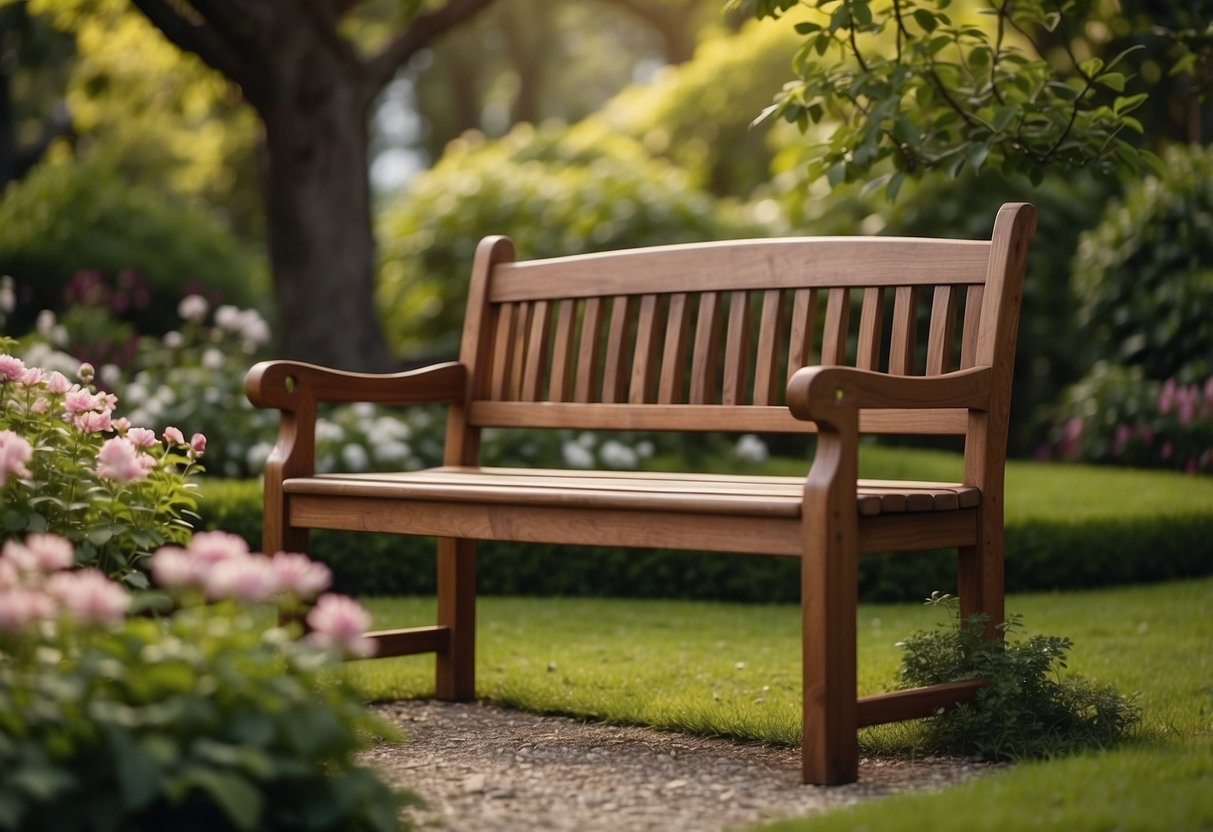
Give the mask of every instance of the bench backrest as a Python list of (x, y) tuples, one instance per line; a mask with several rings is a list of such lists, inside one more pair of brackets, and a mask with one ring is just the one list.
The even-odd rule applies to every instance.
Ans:
[[(896, 374), (933, 375), (974, 366), (997, 367), (995, 405), (1007, 407), (1027, 247), (1036, 222), (1030, 205), (1007, 205), (998, 213), (991, 241), (864, 237), (763, 239), (678, 245), (516, 262), (511, 242), (502, 237), (486, 238), (477, 250), (460, 353), (471, 379), (470, 399), (459, 420), (470, 427), (527, 426), (554, 428), (782, 432), (812, 431), (813, 425), (793, 419), (783, 405), (786, 380), (802, 365), (841, 364)], [(968, 412), (956, 409), (869, 412), (862, 415), (862, 431), (907, 434), (965, 434), (971, 428)]]

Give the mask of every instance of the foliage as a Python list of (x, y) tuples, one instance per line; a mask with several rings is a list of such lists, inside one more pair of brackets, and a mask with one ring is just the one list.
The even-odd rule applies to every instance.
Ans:
[(695, 185), (721, 196), (745, 197), (767, 181), (773, 154), (771, 131), (784, 132), (777, 123), (760, 130), (752, 126), (754, 102), (768, 98), (778, 87), (776, 79), (786, 68), (795, 50), (795, 35), (782, 26), (751, 21), (734, 34), (724, 34), (704, 39), (689, 62), (663, 70), (649, 82), (628, 86), (593, 115), (571, 129), (574, 134), (623, 134), (639, 140), (652, 155), (669, 160), (689, 175)]
[(1213, 373), (1213, 248), (1213, 148), (1173, 147), (1165, 153), (1165, 172), (1131, 184), (1122, 200), (1112, 203), (1099, 225), (1081, 237), (1074, 263), (1075, 284), (1080, 301), (1078, 323), (1092, 343), (1106, 345), (1111, 352), (1103, 357), (1125, 365), (1141, 365), (1146, 378), (1160, 380), (1171, 377), (1188, 384)]
[(560, 128), (535, 129), (523, 124), (498, 141), (469, 138), (452, 144), (439, 164), (416, 179), (401, 201), (384, 212), (381, 237), (386, 241), (377, 300), (394, 350), (413, 359), (427, 354), (452, 355), (457, 349), (473, 252), (478, 241), (487, 234), (509, 234), (522, 258), (532, 258), (647, 245), (752, 235), (756, 231), (704, 192), (693, 187), (683, 173), (665, 162), (650, 160), (640, 144), (620, 136), (608, 141), (580, 141)]
[[(986, 2), (982, 8), (994, 21), (988, 28), (963, 8), (951, 9), (950, 0), (893, 0), (888, 4), (859, 0), (816, 0), (813, 17), (794, 24), (804, 41), (795, 61), (796, 79), (788, 83), (763, 115), (781, 117), (819, 138), (820, 155), (809, 166), (809, 179), (826, 178), (831, 185), (859, 181), (885, 185), (893, 198), (905, 180), (931, 170), (980, 172), (987, 167), (1040, 182), (1045, 166), (1141, 169), (1143, 162), (1157, 164), (1156, 158), (1122, 138), (1125, 131), (1142, 133), (1143, 127), (1131, 114), (1146, 100), (1146, 93), (1128, 93), (1123, 52), (1107, 60), (1098, 57), (1080, 58), (1072, 48), (1070, 28), (1081, 28), (1085, 3), (1075, 0), (1055, 4)], [(731, 0), (728, 6), (752, 11), (759, 17), (776, 17), (801, 4), (798, 0)], [(1065, 72), (1056, 71), (1046, 54), (1053, 45), (1064, 56)], [(828, 130), (816, 132), (813, 125), (828, 125)]]
[[(899, 645), (904, 650), (899, 676), (902, 687), (907, 688), (978, 678), (988, 680), (974, 702), (963, 704), (923, 723), (926, 748), (935, 752), (967, 755), (990, 761), (1055, 756), (1091, 748), (1106, 748), (1121, 740), (1140, 721), (1140, 708), (1109, 685), (1099, 685), (1073, 673), (1063, 680), (1058, 672), (1067, 667), (1066, 655), (1074, 644), (1066, 637), (1039, 635), (1008, 641), (983, 637), (988, 619), (977, 615), (961, 621), (955, 597), (933, 593), (927, 604), (947, 609), (952, 620), (949, 626), (916, 632)], [(1022, 628), (1021, 616), (1015, 615), (997, 627), (1004, 635), (1017, 634)]]
[(1143, 378), (1140, 367), (1125, 368), (1105, 362), (1098, 362), (1087, 377), (1067, 390), (1060, 405), (1055, 409), (1053, 442), (1041, 453), (1054, 458), (1144, 467), (1173, 468), (1189, 473), (1213, 472), (1213, 375), (1199, 384), (1183, 385), (1172, 379), (1160, 382)]
[[(170, 828), (188, 830), (397, 830), (396, 799), (372, 771), (354, 764), (353, 757), (369, 736), (392, 737), (389, 727), (371, 718), (346, 681), (331, 672), (335, 651), (319, 644), (316, 635), (333, 638), (333, 620), (309, 615), (313, 636), (306, 642), (287, 629), (269, 628), (249, 604), (249, 575), (269, 574), (270, 581), (251, 581), (269, 594), (283, 591), (297, 602), (323, 589), (323, 580), (288, 584), (280, 576), (306, 574), (309, 564), (251, 556), (220, 534), (198, 535), (188, 550), (157, 552), (158, 582), (173, 592), (175, 606), (168, 615), (124, 615), (133, 602), (123, 589), (91, 571), (59, 571), (65, 563), (39, 563), (39, 552), (55, 551), (55, 541), (44, 537), (6, 544), (0, 562), (5, 613), (0, 622), (0, 762), (6, 774), (0, 786), (0, 829), (112, 830)], [(178, 568), (188, 562), (215, 602), (207, 604), (190, 584), (162, 578), (175, 556)], [(314, 610), (331, 605), (322, 598)]]
[[(129, 184), (111, 169), (96, 163), (43, 164), (0, 198), (0, 264), (16, 281), (16, 307), (8, 324), (10, 334), (26, 331), (42, 309), (62, 310), (72, 303), (107, 306), (139, 332), (162, 332), (172, 326), (177, 302), (184, 292), (204, 292), (212, 299), (247, 305), (258, 298), (263, 280), (257, 260), (206, 214), (171, 201), (152, 189)], [(126, 301), (125, 308), (116, 308), (120, 300)]]
[[(188, 539), (197, 501), (191, 481), (206, 445), (206, 437), (197, 433), (187, 442), (178, 427), (166, 427), (161, 435), (113, 415), (118, 397), (95, 390), (92, 365), (80, 365), (78, 384), (57, 371), (30, 366), (8, 353), (0, 354), (0, 493), (3, 497), (2, 534), (6, 539), (23, 533), (53, 531), (75, 543), (79, 561), (135, 586), (146, 586), (146, 577), (138, 568), (143, 557), (163, 544)], [(13, 342), (0, 340), (0, 348), (11, 348)]]

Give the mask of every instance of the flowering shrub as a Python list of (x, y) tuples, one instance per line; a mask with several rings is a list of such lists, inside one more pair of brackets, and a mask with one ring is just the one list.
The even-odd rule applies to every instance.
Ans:
[(217, 532), (197, 534), (186, 548), (162, 548), (151, 559), (156, 582), (174, 599), (173, 613), (164, 617), (127, 614), (142, 601), (95, 570), (63, 571), (76, 559), (67, 540), (43, 534), (6, 542), (0, 554), (0, 771), (0, 829), (111, 830), (138, 829), (229, 830), (395, 830), (398, 799), (370, 770), (354, 764), (353, 755), (371, 737), (392, 738), (391, 727), (370, 716), (354, 692), (332, 668), (339, 655), (366, 655), (366, 613), (350, 599), (323, 595), (307, 618), (313, 632), (304, 641), (289, 627), (271, 627), (251, 604), (275, 598), (294, 608), (326, 589), (329, 570), (301, 555), (252, 555), (238, 537)]
[(1144, 379), (1139, 368), (1128, 369), (1100, 362), (1087, 378), (1067, 390), (1062, 404), (1055, 413), (1052, 443), (1037, 454), (1043, 457), (1137, 466), (1179, 469), (1191, 473), (1213, 473), (1213, 376), (1195, 384), (1182, 384), (1170, 379), (1162, 382)]
[(178, 428), (169, 426), (160, 434), (114, 415), (118, 397), (93, 388), (94, 371), (90, 364), (80, 365), (76, 383), (59, 371), (30, 366), (11, 354), (0, 353), (0, 497), (3, 501), (0, 539), (27, 532), (54, 531), (76, 544), (78, 561), (135, 586), (147, 585), (138, 561), (162, 544), (187, 540), (196, 500), (191, 480), (207, 440), (199, 433), (187, 440)]

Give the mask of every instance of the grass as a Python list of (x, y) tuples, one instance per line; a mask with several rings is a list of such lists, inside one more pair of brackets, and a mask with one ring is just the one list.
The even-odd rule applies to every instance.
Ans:
[[(933, 796), (906, 796), (784, 826), (783, 830), (922, 829), (1211, 829), (1213, 823), (1213, 578), (1185, 582), (1098, 591), (1020, 595), (1009, 599), (1008, 611), (1022, 612), (1030, 632), (1071, 636), (1075, 643), (1069, 668), (1138, 695), (1144, 718), (1136, 739), (1120, 749), (1061, 760), (1014, 766), (1006, 772)], [(559, 713), (782, 743), (798, 742), (800, 707), (798, 611), (794, 607), (651, 601), (485, 598), (479, 603), (478, 695), (489, 700), (538, 712)], [(859, 617), (861, 693), (888, 689), (897, 669), (897, 639), (942, 620), (940, 611), (904, 605), (862, 605)], [(350, 674), (370, 699), (391, 699), (431, 695), (433, 658), (411, 657), (350, 665)], [(434, 620), (432, 601), (368, 598), (378, 626), (409, 626)], [(869, 751), (907, 753), (908, 732), (894, 728), (866, 730), (862, 740)]]

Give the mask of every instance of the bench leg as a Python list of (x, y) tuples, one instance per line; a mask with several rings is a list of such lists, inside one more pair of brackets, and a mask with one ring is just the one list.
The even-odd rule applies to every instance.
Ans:
[(436, 695), (438, 699), (450, 701), (470, 701), (475, 695), (475, 612), (476, 594), (475, 573), (476, 557), (474, 540), (439, 538), (438, 543), (437, 565), (438, 625), (449, 628), (449, 640), (445, 649), (438, 652), (436, 666)]
[(995, 523), (988, 517), (982, 516), (979, 525), (978, 545), (960, 548), (958, 560), (958, 592), (962, 621), (973, 615), (988, 615), (986, 638), (998, 638), (1001, 632), (996, 627), (1005, 620), (1005, 587), (1003, 537), (1000, 518)]
[(801, 606), (802, 610), (803, 698), (802, 773), (805, 784), (836, 785), (858, 780), (858, 733), (856, 627), (857, 603), (857, 536), (854, 526), (839, 521), (848, 514), (810, 503), (806, 507), (806, 548), (802, 560)]

